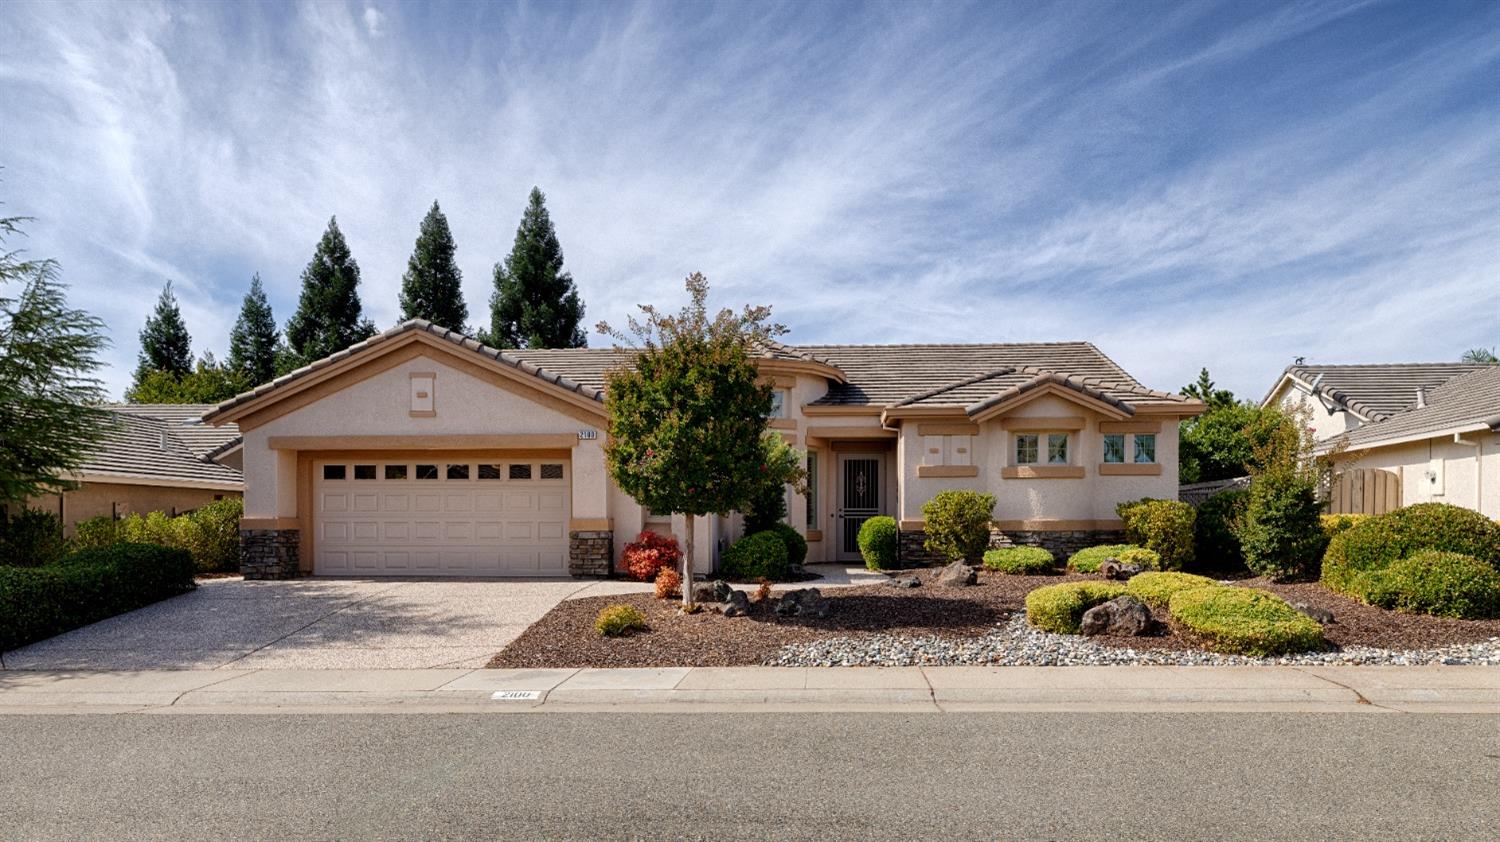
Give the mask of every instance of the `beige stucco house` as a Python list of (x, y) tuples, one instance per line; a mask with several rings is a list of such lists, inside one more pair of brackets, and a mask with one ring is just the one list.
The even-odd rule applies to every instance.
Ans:
[(161, 511), (174, 515), (226, 497), (239, 497), (244, 488), (239, 466), (238, 431), (233, 424), (215, 426), (202, 423), (203, 413), (214, 408), (210, 405), (112, 404), (104, 407), (110, 415), (100, 441), (70, 478), (77, 486), (59, 494), (50, 494), (28, 500), (28, 506), (57, 513), (70, 536), (76, 522), (101, 515), (117, 517)]
[(1295, 365), (1288, 368), (1262, 401), (1262, 406), (1307, 407), (1319, 451), (1336, 453), (1336, 472), (1329, 509), (1336, 512), (1378, 513), (1420, 502), (1444, 502), (1473, 509), (1493, 518), (1500, 518), (1500, 365), (1441, 363), (1437, 364)]
[[(246, 575), (605, 576), (628, 540), (643, 529), (681, 534), (682, 517), (646, 511), (613, 485), (605, 471), (605, 374), (630, 358), (612, 349), (498, 351), (417, 319), (220, 405), (204, 417), (211, 424), (236, 424), (241, 432), (246, 511), (243, 529)], [(809, 562), (858, 559), (854, 538), (864, 520), (883, 513), (899, 520), (907, 553), (921, 547), (922, 504), (943, 489), (981, 489), (997, 495), (996, 528), (1014, 540), (1068, 547), (1116, 535), (1116, 503), (1145, 496), (1176, 497), (1178, 421), (1202, 411), (1202, 404), (1142, 386), (1089, 343), (765, 347), (756, 364), (777, 395), (770, 427), (808, 455), (809, 493), (789, 497), (790, 522), (809, 539)], [(711, 517), (697, 523), (697, 569), (708, 570), (739, 529), (738, 517)]]

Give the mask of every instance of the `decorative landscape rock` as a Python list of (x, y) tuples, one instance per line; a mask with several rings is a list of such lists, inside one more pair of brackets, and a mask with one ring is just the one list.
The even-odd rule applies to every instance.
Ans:
[(913, 575), (890, 578), (885, 584), (890, 587), (906, 589), (921, 587), (920, 577)]
[(1150, 610), (1135, 597), (1124, 595), (1084, 611), (1080, 626), (1081, 633), (1086, 636), (1100, 635), (1139, 636), (1149, 633), (1155, 625)]
[(719, 601), (712, 583), (704, 582), (693, 584), (693, 598), (695, 602), (706, 603), (711, 603)]
[(968, 565), (962, 559), (951, 563), (938, 571), (934, 578), (935, 584), (946, 587), (962, 587), (974, 585), (977, 581), (977, 569)]
[(1115, 558), (1111, 558), (1102, 563), (1099, 569), (1100, 574), (1106, 579), (1112, 580), (1125, 581), (1145, 571), (1140, 565), (1126, 564)]
[(1302, 602), (1292, 602), (1291, 604), (1294, 609), (1323, 625), (1331, 624), (1336, 622), (1335, 618), (1332, 612), (1325, 609)]
[(723, 580), (715, 580), (712, 584), (712, 591), (713, 601), (718, 602), (729, 602), (736, 592), (728, 582)]
[(820, 619), (827, 618), (831, 612), (831, 606), (829, 600), (822, 596), (817, 587), (790, 591), (782, 595), (774, 608), (774, 614), (784, 617), (814, 617)]
[(749, 602), (748, 597), (743, 591), (731, 590), (727, 599), (723, 612), (726, 617), (742, 616), (747, 614), (749, 610)]

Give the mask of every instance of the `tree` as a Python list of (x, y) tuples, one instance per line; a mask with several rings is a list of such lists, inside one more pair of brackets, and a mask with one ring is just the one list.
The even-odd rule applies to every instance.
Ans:
[(169, 280), (161, 293), (152, 315), (148, 316), (144, 327), (139, 335), (141, 348), (138, 358), (138, 364), (134, 377), (137, 384), (153, 371), (162, 371), (180, 375), (191, 372), (193, 364), (191, 348), (191, 339), (172, 290), (172, 284)]
[(1231, 406), (1237, 402), (1231, 390), (1217, 389), (1214, 381), (1210, 378), (1208, 370), (1205, 366), (1200, 371), (1197, 381), (1184, 387), (1181, 391), (1181, 395), (1198, 400), (1213, 409)]
[(1260, 420), (1262, 410), (1250, 403), (1232, 403), (1226, 406), (1210, 409), (1202, 415), (1185, 421), (1180, 425), (1179, 446), (1179, 480), (1184, 483), (1204, 482), (1246, 476), (1246, 466), (1253, 454), (1253, 443), (1247, 431)]
[(435, 200), (423, 221), (405, 274), (400, 295), (401, 321), (419, 318), (464, 333), (468, 314), (461, 287), (462, 275), (455, 261), (455, 246), (448, 223)]
[(1476, 347), (1468, 350), (1463, 354), (1460, 361), (1464, 363), (1472, 363), (1489, 364), (1500, 363), (1500, 357), (1497, 357), (1493, 348), (1488, 349), (1481, 347)]
[(211, 352), (206, 352), (192, 372), (182, 375), (160, 370), (151, 372), (130, 388), (125, 395), (127, 402), (145, 404), (214, 404), (235, 396), (254, 385), (229, 365), (218, 363)]
[(333, 217), (317, 247), (313, 258), (301, 274), (302, 287), (297, 311), (288, 322), (286, 329), (288, 344), (303, 365), (333, 354), (375, 334), (374, 324), (363, 317), (358, 291), (360, 271)]
[(279, 333), (270, 307), (257, 272), (252, 278), (250, 289), (243, 301), (240, 313), (230, 335), (228, 370), (248, 384), (254, 385), (268, 382), (276, 377), (276, 356), (279, 340)]
[(109, 422), (110, 414), (96, 407), (105, 397), (101, 382), (91, 374), (99, 368), (98, 354), (105, 345), (101, 320), (67, 306), (65, 287), (57, 278), (58, 268), (53, 260), (29, 261), (20, 259), (20, 252), (4, 248), (7, 239), (22, 233), (19, 227), (24, 218), (0, 218), (0, 504), (22, 506), (30, 498), (71, 488), (66, 476), (77, 468), (99, 440)]
[(607, 468), (615, 484), (650, 511), (687, 514), (681, 584), (684, 608), (693, 607), (694, 517), (727, 514), (743, 506), (759, 486), (767, 470), (765, 436), (773, 391), (760, 381), (749, 353), (754, 344), (784, 332), (784, 327), (770, 323), (769, 307), (746, 307), (739, 315), (725, 308), (710, 319), (707, 309), (708, 282), (696, 272), (685, 280), (691, 303), (674, 316), (647, 305), (641, 305), (642, 318), (629, 318), (630, 338), (601, 322), (597, 328), (634, 352), (607, 374), (608, 443), (605, 448)]
[(804, 493), (806, 455), (793, 448), (777, 433), (762, 437), (763, 451), (760, 464), (764, 467), (756, 487), (742, 508), (745, 533), (750, 534), (772, 528), (785, 521), (787, 515), (786, 494), (789, 485), (800, 493)]
[(587, 343), (581, 325), (584, 309), (570, 274), (563, 270), (563, 255), (541, 191), (534, 187), (517, 231), (512, 251), (506, 259), (494, 267), (494, 292), (491, 299), (491, 328), (480, 337), (485, 343), (498, 348), (541, 348), (582, 347)]
[(1248, 461), (1252, 479), (1245, 512), (1232, 529), (1239, 539), (1246, 565), (1254, 572), (1278, 581), (1316, 577), (1327, 540), (1320, 521), (1322, 502), (1319, 497), (1338, 450), (1316, 456), (1309, 420), (1310, 410), (1304, 405), (1290, 411), (1266, 409), (1247, 435), (1254, 441), (1252, 457)]

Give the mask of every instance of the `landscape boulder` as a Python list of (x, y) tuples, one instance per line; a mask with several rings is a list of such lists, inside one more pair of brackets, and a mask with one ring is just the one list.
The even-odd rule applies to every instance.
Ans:
[(818, 588), (809, 588), (789, 591), (783, 594), (777, 602), (773, 610), (777, 616), (788, 617), (806, 617), (822, 619), (827, 618), (831, 612), (831, 606), (829, 600), (822, 596)]
[(889, 579), (885, 584), (891, 587), (905, 589), (916, 588), (921, 586), (920, 578), (914, 575), (908, 575)]
[(937, 572), (934, 578), (935, 584), (946, 587), (962, 587), (974, 585), (977, 581), (977, 568), (971, 567), (963, 559), (951, 563)]
[(736, 592), (728, 582), (723, 580), (715, 580), (712, 584), (714, 601), (723, 603), (730, 601)]
[(719, 601), (712, 583), (704, 582), (700, 582), (693, 585), (693, 601), (703, 603), (713, 603)]
[(1125, 564), (1118, 559), (1110, 558), (1101, 564), (1099, 572), (1105, 579), (1125, 581), (1142, 572), (1143, 568), (1139, 565)]
[(1086, 636), (1101, 635), (1137, 636), (1148, 634), (1154, 628), (1154, 621), (1148, 607), (1133, 596), (1123, 595), (1110, 601), (1089, 609), (1082, 615), (1080, 627), (1081, 633)]
[(743, 616), (749, 613), (749, 600), (745, 592), (731, 589), (722, 613), (727, 617)]
[(1303, 602), (1291, 602), (1291, 606), (1299, 612), (1319, 623), (1323, 625), (1331, 624), (1336, 622), (1334, 615), (1331, 611)]

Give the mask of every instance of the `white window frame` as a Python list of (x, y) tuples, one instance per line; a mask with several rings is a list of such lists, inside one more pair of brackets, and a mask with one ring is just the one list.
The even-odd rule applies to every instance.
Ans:
[(789, 390), (777, 388), (772, 390), (772, 405), (770, 411), (767, 416), (769, 418), (788, 418), (788, 403), (790, 399)]

